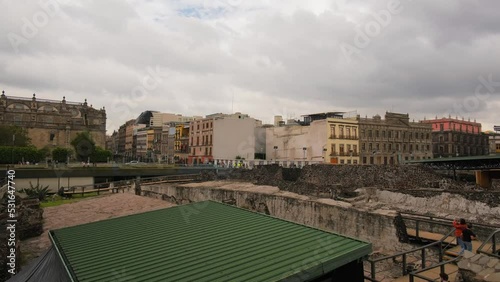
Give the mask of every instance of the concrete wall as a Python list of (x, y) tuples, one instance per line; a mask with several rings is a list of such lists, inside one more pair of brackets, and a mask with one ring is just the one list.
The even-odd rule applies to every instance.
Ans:
[(94, 183), (94, 177), (70, 177), (72, 178), (64, 177), (59, 178), (16, 178), (16, 188), (19, 189), (30, 188), (30, 181), (33, 186), (35, 186), (38, 184), (42, 187), (49, 186), (49, 190), (52, 192), (56, 192), (61, 186), (68, 187), (76, 186), (93, 185)]
[[(398, 231), (394, 223), (397, 215), (395, 212), (386, 210), (376, 210), (371, 212), (355, 209), (350, 204), (329, 199), (311, 200), (309, 197), (288, 192), (280, 191), (277, 187), (263, 186), (254, 186), (245, 183), (217, 182), (205, 182), (177, 186), (159, 185), (142, 186), (143, 195), (162, 199), (180, 204), (210, 200), (228, 203), (240, 207), (268, 214), (275, 217), (357, 238), (370, 242), (374, 245), (374, 249), (383, 248), (388, 251), (400, 251), (409, 248), (398, 242)], [(191, 212), (203, 212), (199, 210), (184, 211), (187, 217)]]

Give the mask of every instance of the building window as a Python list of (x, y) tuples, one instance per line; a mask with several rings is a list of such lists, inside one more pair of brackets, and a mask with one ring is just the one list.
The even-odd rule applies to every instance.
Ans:
[(339, 150), (340, 154), (343, 154), (345, 152), (344, 149), (344, 144), (340, 144), (339, 146)]
[(388, 138), (392, 138), (392, 131), (388, 131)]
[(361, 146), (361, 150), (364, 151), (366, 150), (366, 145), (365, 147), (366, 143), (362, 143)]
[(357, 145), (353, 145), (353, 151), (356, 155), (357, 151)]
[(352, 129), (352, 133), (354, 138), (357, 138), (357, 128), (353, 127)]
[(376, 150), (379, 151), (380, 149), (380, 144), (378, 143), (376, 143)]
[(379, 132), (377, 129), (375, 132), (375, 137), (378, 138), (379, 138)]
[(386, 132), (384, 131), (382, 131), (382, 138), (386, 138)]
[(373, 148), (372, 147), (372, 143), (369, 143), (368, 145), (368, 149), (370, 152)]
[(344, 164), (344, 160), (342, 158), (340, 161), (340, 164)]
[(50, 141), (54, 141), (55, 135), (54, 133), (50, 133), (49, 141), (50, 139)]
[(372, 130), (368, 130), (368, 137), (370, 137), (371, 139), (372, 135)]
[(330, 132), (331, 138), (335, 138), (335, 126), (333, 125), (331, 126), (330, 127)]
[(365, 157), (364, 156), (362, 160), (363, 164), (366, 164), (367, 162), (367, 158)]

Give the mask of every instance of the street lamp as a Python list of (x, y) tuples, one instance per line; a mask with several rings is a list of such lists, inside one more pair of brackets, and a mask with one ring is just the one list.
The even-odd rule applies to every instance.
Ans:
[(15, 134), (13, 134), (12, 137), (12, 149), (11, 160), (13, 167), (14, 165), (14, 154), (15, 138)]

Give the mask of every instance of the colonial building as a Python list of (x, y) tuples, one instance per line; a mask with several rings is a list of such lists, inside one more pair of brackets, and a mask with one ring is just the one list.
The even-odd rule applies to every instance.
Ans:
[(328, 112), (317, 114), (309, 115), (304, 118), (305, 123), (313, 122), (310, 124), (313, 125), (315, 121), (325, 120), (324, 126), (327, 133), (327, 139), (321, 141), (325, 141), (325, 145), (323, 149), (325, 153), (324, 161), (333, 164), (359, 164), (359, 128), (358, 121), (356, 116), (349, 116), (349, 113), (341, 112)]
[(488, 135), (489, 141), (489, 154), (500, 154), (500, 133), (490, 131), (485, 133)]
[(31, 139), (32, 144), (38, 148), (49, 147), (62, 147), (71, 148), (70, 144), (77, 134), (86, 131), (90, 133), (97, 146), (104, 148), (106, 140), (106, 113), (104, 107), (100, 109), (96, 109), (87, 103), (86, 98), (83, 103), (71, 102), (66, 101), (65, 97), (60, 101), (41, 99), (37, 99), (35, 94), (30, 98), (7, 96), (3, 90), (0, 99), (0, 125), (15, 125), (23, 127), (28, 130), (28, 135)]
[(179, 123), (175, 125), (174, 152), (174, 162), (184, 164), (188, 162), (187, 161), (189, 153), (189, 133), (190, 127), (189, 123)]
[(481, 132), (481, 124), (476, 122), (467, 121), (449, 117), (450, 118), (444, 118), (422, 121), (423, 124), (428, 124), (432, 126), (432, 148), (434, 157), (474, 156), (479, 155), (486, 155), (489, 151), (489, 147), (488, 136)]
[(378, 114), (371, 118), (362, 118), (358, 117), (359, 123), (359, 140), (361, 148), (360, 153), (361, 164), (397, 164), (405, 161), (412, 160), (428, 159), (432, 158), (432, 141), (431, 136), (432, 128), (430, 124), (418, 122), (411, 122), (408, 114), (392, 113), (386, 112), (384, 120)]

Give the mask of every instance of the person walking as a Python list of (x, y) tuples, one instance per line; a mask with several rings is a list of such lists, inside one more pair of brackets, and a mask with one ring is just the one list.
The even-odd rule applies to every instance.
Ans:
[(463, 244), (462, 235), (463, 230), (467, 229), (467, 227), (465, 219), (461, 218), (459, 219), (455, 219), (453, 222), (453, 226), (455, 229), (455, 235), (457, 242), (457, 246), (458, 244), (461, 248), (459, 255), (463, 254), (463, 253), (465, 249), (465, 245)]
[(468, 224), (466, 229), (462, 231), (462, 237), (463, 243), (465, 247), (465, 250), (472, 252), (472, 240), (475, 240), (477, 236), (476, 235), (471, 229), (472, 228), (472, 224), (470, 223)]

